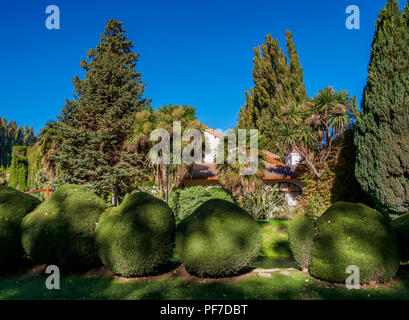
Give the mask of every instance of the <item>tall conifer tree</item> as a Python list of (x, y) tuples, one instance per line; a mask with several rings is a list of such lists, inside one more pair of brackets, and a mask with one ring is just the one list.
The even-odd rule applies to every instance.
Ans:
[(246, 103), (241, 109), (239, 115), (238, 128), (257, 128), (264, 137), (265, 147), (274, 152), (280, 153), (281, 149), (276, 136), (275, 120), (282, 114), (282, 109), (288, 107), (289, 104), (294, 102), (298, 104), (304, 102), (307, 98), (305, 87), (303, 80), (303, 70), (300, 65), (297, 52), (293, 42), (291, 31), (286, 31), (287, 51), (289, 58), (288, 64), (287, 57), (279, 46), (278, 41), (269, 34), (266, 37), (266, 42), (259, 47), (254, 49), (255, 52), (253, 74), (254, 88), (251, 88), (250, 93), (246, 91)]
[(87, 56), (88, 61), (82, 60), (81, 65), (86, 72), (85, 80), (74, 77), (75, 99), (67, 101), (60, 118), (58, 128), (60, 139), (64, 142), (59, 146), (55, 158), (60, 183), (73, 183), (87, 185), (99, 194), (113, 192), (113, 205), (117, 204), (116, 198), (119, 190), (137, 173), (134, 164), (135, 156), (126, 150), (124, 144), (131, 130), (133, 117), (135, 113), (145, 108), (150, 103), (142, 97), (145, 86), (142, 82), (140, 73), (135, 70), (139, 55), (132, 52), (133, 44), (125, 35), (125, 31), (122, 27), (122, 23), (111, 19), (107, 23), (105, 30), (96, 49), (90, 49)]
[(361, 116), (357, 124), (355, 143), (357, 147), (357, 153), (355, 175), (362, 187), (373, 199), (378, 208), (385, 212), (400, 214), (407, 212), (409, 207), (409, 25), (409, 6), (407, 5), (403, 16), (397, 1), (389, 0), (386, 5), (381, 11), (376, 24), (376, 28), (372, 46), (367, 82), (363, 95)]

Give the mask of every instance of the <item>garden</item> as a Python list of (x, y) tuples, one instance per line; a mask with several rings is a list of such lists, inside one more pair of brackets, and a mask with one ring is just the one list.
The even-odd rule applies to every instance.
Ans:
[[(8, 187), (0, 187), (1, 256), (0, 299), (219, 299), (223, 300), (242, 299), (407, 299), (409, 294), (409, 268), (399, 262), (408, 260), (407, 252), (398, 248), (407, 248), (409, 221), (405, 215), (389, 223), (381, 213), (364, 205), (342, 202), (334, 203), (316, 222), (300, 214), (290, 221), (256, 221), (252, 216), (232, 202), (215, 198), (205, 201), (182, 220), (177, 221), (171, 209), (164, 201), (144, 192), (131, 193), (117, 208), (107, 208), (103, 200), (85, 187), (77, 185), (63, 185), (54, 192), (49, 199), (41, 203), (38, 199)], [(360, 266), (360, 290), (350, 290), (345, 286), (346, 268), (350, 264)], [(44, 285), (48, 275), (45, 271), (47, 265), (57, 265), (61, 271), (60, 290), (50, 290)]]
[[(229, 137), (199, 122), (193, 106), (169, 104), (155, 109), (144, 95), (145, 85), (136, 67), (139, 58), (120, 21), (109, 19), (98, 44), (81, 63), (86, 78), (74, 77), (74, 99), (68, 99), (56, 121), (48, 121), (37, 135), (32, 128), (17, 126), (16, 122), (0, 118), (0, 300), (372, 300), (409, 299), (409, 104), (409, 1), (403, 11), (396, 0), (388, 0), (378, 17), (372, 45), (367, 80), (361, 105), (345, 90), (338, 91), (329, 85), (308, 98), (297, 51), (290, 30), (285, 33), (287, 55), (269, 33), (264, 42), (254, 50), (253, 87), (245, 93), (246, 103), (240, 109), (237, 126)], [(202, 138), (210, 137), (219, 140), (213, 159), (224, 158), (226, 162), (204, 163), (205, 174), (186, 159), (210, 157)], [(240, 146), (240, 132), (249, 133), (255, 128), (258, 133)], [(257, 164), (255, 172), (250, 175), (241, 172), (252, 164)], [(250, 160), (245, 164), (239, 160), (243, 154)], [(252, 143), (258, 148), (253, 155)], [(292, 155), (299, 159), (292, 164)]]

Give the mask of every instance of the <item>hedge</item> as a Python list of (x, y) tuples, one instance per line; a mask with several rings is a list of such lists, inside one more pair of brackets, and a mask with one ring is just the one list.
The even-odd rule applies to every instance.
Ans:
[(312, 276), (328, 281), (344, 283), (349, 274), (346, 273), (346, 268), (351, 265), (359, 266), (361, 283), (368, 283), (374, 281), (386, 282), (395, 276), (400, 264), (398, 244), (395, 234), (383, 214), (365, 205), (345, 202), (336, 202), (315, 222), (315, 232), (309, 271)]
[(310, 218), (300, 215), (295, 217), (289, 222), (288, 229), (288, 235), (290, 247), (292, 251), (293, 256), (295, 260), (302, 270), (307, 270), (310, 264), (311, 252), (313, 243), (314, 229), (314, 222)]
[(24, 252), (21, 244), (20, 225), (25, 215), (39, 205), (40, 201), (36, 198), (18, 191), (12, 188), (4, 186), (0, 186), (0, 270), (11, 270), (22, 265)]
[(124, 276), (141, 276), (158, 272), (162, 266), (168, 262), (174, 248), (176, 224), (172, 211), (163, 201), (152, 196), (146, 193), (140, 192), (127, 196), (119, 207), (105, 211), (98, 224), (96, 231), (96, 244), (99, 255), (104, 265), (115, 273)]
[(37, 264), (54, 264), (65, 270), (77, 270), (99, 265), (100, 263), (94, 241), (94, 233), (96, 225), (105, 207), (104, 201), (84, 186), (66, 184), (60, 187), (53, 193), (49, 199), (44, 202), (32, 212), (25, 217), (22, 223), (22, 244), (28, 256)]
[(213, 199), (206, 202), (197, 208), (194, 213), (179, 223), (176, 236), (176, 247), (181, 259), (187, 270), (189, 272), (200, 277), (224, 277), (236, 275), (250, 267), (252, 262), (257, 256), (260, 250), (262, 242), (262, 236), (261, 229), (256, 221), (245, 211), (233, 203), (225, 200), (217, 199)]

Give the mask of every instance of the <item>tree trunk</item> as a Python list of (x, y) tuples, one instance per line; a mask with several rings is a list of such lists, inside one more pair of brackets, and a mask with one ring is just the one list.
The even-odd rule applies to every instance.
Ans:
[(113, 190), (112, 193), (112, 205), (113, 207), (117, 207), (118, 205), (118, 196), (116, 190)]

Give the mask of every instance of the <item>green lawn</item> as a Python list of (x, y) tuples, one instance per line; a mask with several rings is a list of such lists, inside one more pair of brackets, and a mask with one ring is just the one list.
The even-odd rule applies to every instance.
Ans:
[(387, 284), (379, 285), (365, 286), (359, 290), (349, 290), (342, 286), (319, 281), (299, 271), (292, 260), (287, 240), (286, 222), (261, 222), (264, 236), (264, 241), (261, 255), (254, 264), (254, 268), (276, 269), (270, 273), (271, 277), (262, 277), (255, 273), (244, 279), (233, 282), (202, 282), (182, 280), (176, 276), (165, 280), (139, 281), (125, 281), (117, 279), (97, 278), (90, 276), (69, 275), (61, 277), (61, 290), (48, 290), (45, 286), (46, 275), (34, 276), (11, 275), (0, 277), (0, 299), (138, 299), (259, 299), (263, 300), (276, 299), (409, 299), (409, 268), (402, 267), (396, 279)]

